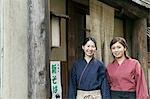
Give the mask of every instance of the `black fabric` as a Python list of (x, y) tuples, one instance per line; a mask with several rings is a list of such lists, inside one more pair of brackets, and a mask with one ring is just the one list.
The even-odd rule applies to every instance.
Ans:
[(136, 93), (134, 92), (120, 91), (111, 91), (111, 99), (136, 99)]

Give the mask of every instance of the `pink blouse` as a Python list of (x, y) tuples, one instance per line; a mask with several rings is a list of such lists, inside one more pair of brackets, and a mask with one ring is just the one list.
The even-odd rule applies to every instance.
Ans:
[(117, 61), (113, 61), (112, 63), (107, 66), (108, 78), (110, 84), (111, 90), (118, 91), (129, 91), (131, 92), (136, 91), (136, 99), (148, 99), (148, 91), (147, 86), (144, 75), (143, 69), (142, 69), (140, 64), (137, 60), (133, 59), (129, 58), (131, 59), (127, 59), (123, 61), (123, 63), (119, 65)]

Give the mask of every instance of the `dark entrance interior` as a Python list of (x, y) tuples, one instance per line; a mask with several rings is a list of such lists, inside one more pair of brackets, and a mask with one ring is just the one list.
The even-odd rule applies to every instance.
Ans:
[(63, 98), (65, 99), (67, 98), (68, 88), (68, 79), (69, 75), (72, 65), (73, 61), (78, 58), (83, 56), (82, 55), (83, 53), (82, 54), (81, 44), (83, 40), (86, 36), (86, 16), (88, 13), (88, 6), (83, 5), (79, 3), (69, 0), (68, 0), (67, 5), (67, 16), (68, 14), (70, 18), (67, 22), (67, 32), (66, 36), (67, 42), (67, 62), (62, 62), (62, 67), (63, 65), (62, 72), (62, 77), (63, 81), (62, 79), (63, 94)]

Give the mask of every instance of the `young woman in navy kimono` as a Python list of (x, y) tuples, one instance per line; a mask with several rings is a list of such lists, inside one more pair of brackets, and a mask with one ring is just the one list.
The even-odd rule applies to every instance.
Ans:
[(106, 78), (107, 78), (106, 76), (105, 67), (102, 62), (95, 58), (94, 57), (95, 52), (97, 48), (95, 39), (91, 37), (89, 37), (85, 39), (82, 45), (82, 48), (84, 52), (84, 57), (75, 61), (73, 64), (73, 65), (70, 77), (69, 84), (69, 90), (68, 88), (69, 95), (69, 99), (110, 99), (110, 95), (108, 82)]
[(144, 73), (138, 60), (128, 57), (127, 53), (127, 44), (124, 38), (119, 37), (114, 37), (110, 43), (110, 47), (112, 54), (114, 57), (114, 61), (107, 66), (108, 77), (111, 89), (111, 99), (148, 99), (148, 91), (144, 75)]

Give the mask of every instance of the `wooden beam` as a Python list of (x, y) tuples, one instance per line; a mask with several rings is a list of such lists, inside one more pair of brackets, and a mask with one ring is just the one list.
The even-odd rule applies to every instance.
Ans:
[(148, 8), (146, 8), (142, 6), (141, 6), (138, 4), (131, 1), (125, 0), (98, 0), (109, 5), (110, 6), (114, 7), (115, 8), (119, 11), (121, 12), (122, 11), (124, 12), (122, 13), (128, 16), (134, 16), (140, 18), (144, 17), (148, 18), (149, 13)]

